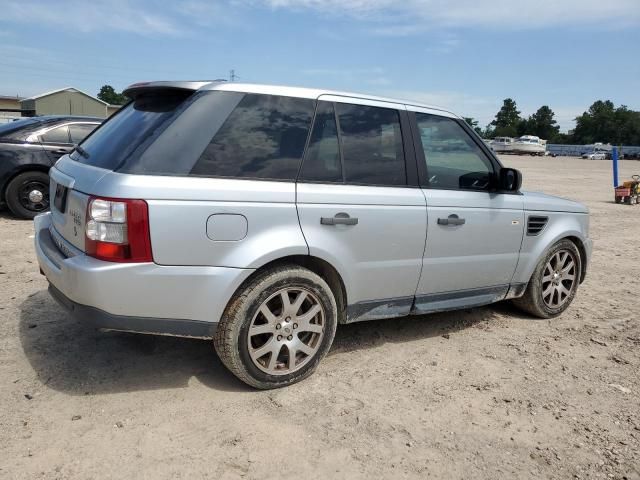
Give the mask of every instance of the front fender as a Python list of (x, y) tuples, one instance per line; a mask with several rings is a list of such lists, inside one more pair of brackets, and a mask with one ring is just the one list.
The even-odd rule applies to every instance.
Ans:
[(518, 263), (511, 283), (528, 283), (539, 261), (550, 247), (563, 238), (574, 237), (581, 241), (580, 250), (586, 255), (583, 259), (583, 269), (586, 269), (591, 254), (591, 241), (588, 237), (589, 219), (588, 214), (583, 214), (559, 212), (549, 212), (537, 211), (533, 212), (526, 212), (526, 218), (530, 215), (548, 217), (548, 223), (542, 232), (537, 235), (524, 235)]

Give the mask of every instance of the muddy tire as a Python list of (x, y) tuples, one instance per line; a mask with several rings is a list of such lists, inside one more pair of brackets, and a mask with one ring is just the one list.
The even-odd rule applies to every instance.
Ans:
[(223, 364), (240, 380), (257, 389), (270, 389), (282, 387), (301, 381), (313, 373), (324, 356), (328, 353), (334, 338), (337, 325), (337, 308), (335, 299), (329, 286), (321, 277), (302, 267), (295, 265), (284, 265), (261, 272), (247, 282), (229, 303), (214, 336), (214, 346)]
[(512, 301), (518, 308), (530, 314), (540, 318), (550, 318), (558, 316), (568, 308), (576, 295), (582, 272), (582, 260), (579, 250), (571, 240), (563, 239), (552, 246), (540, 260), (534, 271), (523, 296)]

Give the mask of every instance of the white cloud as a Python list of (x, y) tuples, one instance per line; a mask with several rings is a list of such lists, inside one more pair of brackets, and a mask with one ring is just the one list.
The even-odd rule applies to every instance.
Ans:
[(426, 48), (427, 52), (439, 54), (447, 54), (451, 52), (457, 48), (460, 44), (460, 40), (457, 36), (450, 34), (446, 34), (446, 35), (438, 37)]
[(640, 0), (482, 0), (405, 0), (401, 2), (394, 0), (261, 0), (272, 8), (283, 8), (303, 10), (312, 10), (335, 16), (349, 15), (358, 19), (379, 22), (383, 24), (373, 28), (371, 32), (386, 35), (405, 35), (433, 27), (478, 27), (514, 29), (527, 29), (565, 25), (569, 26), (574, 25), (589, 24), (604, 27), (628, 26), (640, 24)]
[(96, 31), (113, 30), (142, 34), (177, 34), (181, 31), (178, 26), (172, 19), (155, 13), (149, 8), (145, 8), (139, 4), (125, 0), (63, 0), (54, 2), (42, 0), (7, 0), (2, 3), (2, 12), (0, 21), (51, 26), (72, 30), (76, 30), (83, 33)]

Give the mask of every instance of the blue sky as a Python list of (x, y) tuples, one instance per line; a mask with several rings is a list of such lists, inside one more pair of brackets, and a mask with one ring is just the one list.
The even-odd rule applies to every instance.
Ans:
[(159, 79), (214, 79), (228, 76), (234, 68), (241, 81), (309, 86), (356, 91), (412, 99), (450, 108), (461, 115), (477, 117), (483, 126), (492, 119), (505, 97), (513, 97), (525, 116), (547, 103), (554, 111), (564, 131), (573, 126), (572, 120), (597, 99), (608, 99), (640, 111), (640, 0), (262, 0), (159, 1), (131, 0), (0, 0), (0, 94), (27, 96), (70, 85), (94, 94), (107, 82), (119, 90), (136, 81)]

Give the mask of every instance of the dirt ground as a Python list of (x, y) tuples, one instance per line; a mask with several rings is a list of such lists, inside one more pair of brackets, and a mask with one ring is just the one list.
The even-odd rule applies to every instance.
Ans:
[[(610, 162), (562, 158), (503, 157), (504, 164), (523, 170), (525, 188), (566, 196), (586, 203), (592, 211), (591, 234), (596, 246), (587, 277), (569, 311), (553, 321), (533, 320), (507, 304), (434, 315), (340, 326), (332, 350), (313, 377), (289, 388), (265, 392), (250, 390), (224, 369), (208, 341), (97, 332), (71, 319), (46, 293), (46, 281), (39, 275), (32, 245), (32, 222), (14, 220), (6, 212), (0, 213), (0, 478), (88, 479), (107, 478), (262, 478), (595, 478), (640, 479), (640, 327), (638, 320), (640, 285), (640, 207), (613, 204)], [(640, 161), (624, 161), (621, 168), (621, 178), (640, 172)]]

